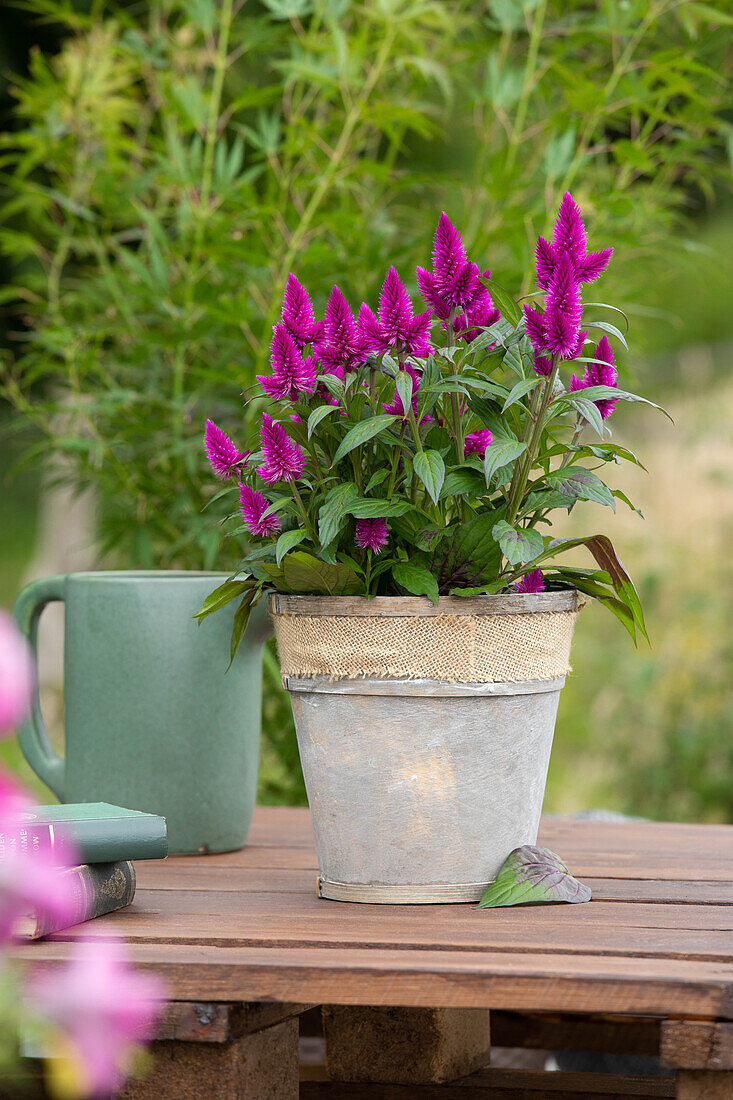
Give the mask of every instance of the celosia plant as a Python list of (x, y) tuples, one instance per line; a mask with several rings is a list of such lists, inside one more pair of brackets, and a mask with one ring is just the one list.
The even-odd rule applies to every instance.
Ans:
[[(571, 585), (605, 604), (633, 636), (646, 630), (636, 590), (607, 537), (554, 538), (546, 531), (558, 513), (569, 513), (578, 501), (591, 500), (615, 509), (617, 499), (630, 503), (622, 492), (609, 488), (595, 471), (606, 463), (639, 462), (629, 450), (611, 442), (607, 422), (618, 401), (645, 400), (618, 387), (615, 354), (608, 336), (626, 349), (625, 334), (607, 319), (611, 305), (581, 300), (584, 288), (604, 274), (614, 250), (589, 251), (582, 217), (569, 192), (562, 198), (551, 241), (539, 237), (536, 253), (536, 292), (521, 306), (467, 255), (459, 233), (444, 212), (437, 223), (431, 269), (417, 268), (416, 279), (426, 307), (415, 306), (394, 266), (386, 274), (376, 314), (364, 302), (356, 313), (335, 285), (322, 320), (316, 320), (308, 292), (291, 273), (271, 349), (271, 374), (258, 379), (268, 400), (258, 443), (243, 451), (209, 420), (204, 439), (215, 476), (235, 482), (248, 550), (237, 573), (206, 600), (200, 618), (240, 597), (233, 642), (234, 653), (250, 610), (268, 588), (288, 593), (373, 596), (397, 594), (466, 596), (504, 592), (531, 593)], [(582, 543), (590, 550), (597, 568), (571, 568), (555, 561), (561, 553)]]

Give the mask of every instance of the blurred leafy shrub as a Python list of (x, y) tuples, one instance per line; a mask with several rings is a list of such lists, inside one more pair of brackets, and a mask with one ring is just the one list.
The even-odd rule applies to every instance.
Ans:
[[(484, 255), (500, 281), (515, 284), (530, 267), (531, 244), (567, 186), (592, 215), (598, 239), (613, 241), (625, 259), (615, 266), (623, 299), (632, 303), (649, 258), (669, 247), (671, 227), (688, 210), (712, 198), (732, 129), (723, 117), (729, 12), (712, 4), (665, 0), (328, 0), (162, 0), (126, 9), (98, 2), (84, 15), (63, 0), (28, 0), (32, 10), (69, 31), (57, 57), (33, 56), (30, 75), (15, 88), (14, 129), (2, 138), (0, 169), (4, 193), (0, 247), (16, 271), (13, 285), (0, 289), (0, 302), (20, 320), (19, 353), (4, 365), (1, 392), (22, 415), (15, 422), (35, 432), (27, 460), (66, 455), (65, 476), (97, 490), (101, 545), (117, 561), (139, 566), (227, 567), (205, 506), (213, 492), (200, 445), (204, 411), (243, 440), (241, 394), (267, 360), (270, 334), (289, 269), (294, 268), (321, 305), (334, 280), (355, 300), (376, 295), (376, 279), (393, 262), (409, 282), (440, 207), (447, 208), (474, 256)], [(276, 666), (266, 663), (269, 742), (262, 771), (268, 797), (302, 798), (286, 700), (276, 691)]]

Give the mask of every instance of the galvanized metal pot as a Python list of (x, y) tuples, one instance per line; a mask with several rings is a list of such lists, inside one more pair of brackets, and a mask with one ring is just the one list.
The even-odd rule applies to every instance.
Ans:
[[(574, 592), (530, 596), (482, 597), (477, 600), (440, 599), (438, 607), (420, 599), (357, 600), (353, 598), (273, 596), (270, 603), (283, 665), (283, 684), (290, 691), (320, 870), (319, 895), (345, 901), (396, 903), (468, 902), (478, 900), (508, 854), (520, 844), (536, 842), (559, 697), (566, 676), (556, 670), (568, 654), (549, 654), (547, 636), (558, 626), (560, 648), (568, 646), (579, 604)], [(413, 611), (416, 619), (415, 666), (422, 667), (429, 652), (442, 668), (453, 659), (456, 679), (339, 675), (337, 665), (314, 675), (313, 666), (328, 660), (319, 650), (318, 638), (350, 631), (356, 651), (351, 657), (367, 669), (373, 667), (374, 654), (399, 618), (400, 638)], [(465, 673), (492, 656), (474, 652), (435, 655), (440, 632), (455, 638), (501, 637), (502, 626), (516, 649), (516, 615), (522, 615), (522, 638), (532, 637), (532, 615), (542, 617), (545, 637), (537, 661), (551, 665), (556, 674), (509, 682), (467, 682)], [(495, 656), (501, 668), (513, 659), (511, 649)], [(362, 627), (367, 636), (361, 653), (358, 640)], [(292, 664), (298, 662), (311, 666), (299, 674)], [(308, 645), (297, 649), (299, 632)], [(363, 623), (344, 625), (350, 616)], [(484, 620), (471, 627), (468, 619)], [(565, 616), (555, 625), (552, 616)]]

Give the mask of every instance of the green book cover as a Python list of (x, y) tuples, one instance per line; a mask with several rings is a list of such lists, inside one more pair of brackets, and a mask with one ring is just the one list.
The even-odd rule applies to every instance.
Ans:
[(0, 833), (0, 860), (5, 845), (16, 844), (29, 850), (50, 849), (58, 853), (62, 863), (65, 857), (64, 846), (70, 846), (78, 859), (88, 864), (109, 863), (125, 860), (165, 858), (168, 848), (165, 817), (101, 803), (31, 806), (16, 824), (12, 838)]

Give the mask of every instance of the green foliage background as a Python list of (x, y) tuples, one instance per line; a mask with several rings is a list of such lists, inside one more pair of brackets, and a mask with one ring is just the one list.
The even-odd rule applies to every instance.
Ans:
[[(713, 202), (725, 184), (732, 125), (723, 111), (729, 94), (731, 13), (727, 5), (665, 0), (266, 0), (235, 5), (231, 0), (165, 0), (123, 9), (97, 1), (85, 15), (65, 0), (32, 0), (30, 7), (62, 34), (60, 53), (32, 56), (29, 75), (15, 87), (13, 117), (0, 149), (3, 197), (0, 248), (13, 277), (0, 293), (12, 332), (21, 332), (6, 356), (1, 385), (32, 467), (66, 455), (66, 476), (97, 491), (101, 545), (109, 562), (144, 566), (229, 567), (215, 523), (217, 505), (201, 513), (214, 490), (200, 448), (203, 420), (211, 415), (244, 444), (243, 394), (267, 361), (270, 334), (288, 271), (294, 269), (322, 307), (334, 281), (355, 301), (375, 298), (387, 265), (394, 262), (412, 289), (415, 263), (425, 261), (438, 211), (444, 207), (462, 231), (471, 255), (484, 258), (501, 283), (528, 290), (532, 242), (547, 227), (563, 189), (570, 187), (588, 219), (594, 248), (614, 244), (618, 257), (604, 283), (604, 298), (624, 305), (649, 349), (660, 344), (659, 319), (678, 320), (666, 297), (682, 269), (680, 237), (692, 237), (685, 220)], [(287, 702), (279, 692), (276, 659), (267, 653), (262, 798), (297, 802), (303, 795)], [(716, 794), (680, 811), (662, 783), (653, 800), (641, 783), (638, 798), (653, 812), (733, 814), (728, 796)], [(678, 757), (673, 744), (653, 758)], [(673, 704), (666, 724), (678, 734)], [(711, 772), (704, 749), (701, 773)]]

